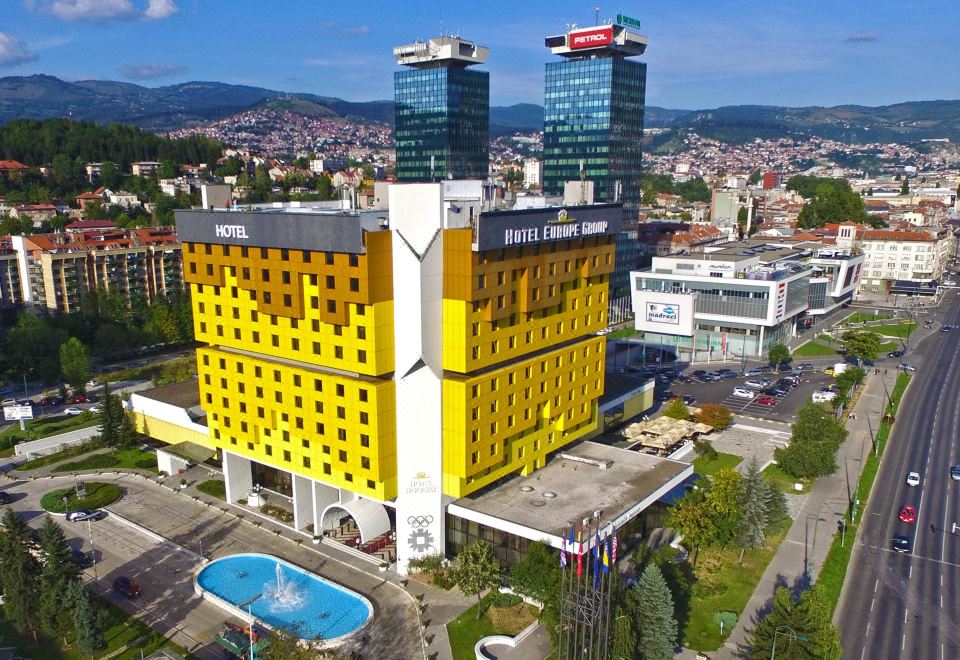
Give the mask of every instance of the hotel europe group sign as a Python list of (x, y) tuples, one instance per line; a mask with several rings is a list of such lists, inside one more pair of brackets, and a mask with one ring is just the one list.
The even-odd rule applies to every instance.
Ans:
[(477, 228), (477, 249), (482, 251), (512, 247), (617, 234), (621, 231), (623, 210), (621, 204), (599, 204), (586, 206), (576, 206), (548, 209), (535, 209), (519, 211), (497, 211), (481, 213)]

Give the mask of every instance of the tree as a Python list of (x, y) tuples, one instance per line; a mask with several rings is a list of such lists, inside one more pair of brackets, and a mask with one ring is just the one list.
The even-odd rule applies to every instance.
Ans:
[(137, 441), (139, 437), (133, 412), (124, 409), (122, 402), (118, 401), (121, 414), (121, 422), (118, 434), (118, 440), (117, 445), (121, 448), (127, 448), (133, 446)]
[(537, 541), (530, 544), (523, 558), (512, 566), (510, 576), (511, 585), (516, 593), (538, 601), (544, 605), (558, 598), (561, 575), (557, 558), (553, 556), (542, 542)]
[(762, 476), (758, 461), (754, 455), (748, 465), (741, 484), (740, 503), (742, 513), (737, 533), (737, 542), (741, 549), (739, 560), (741, 564), (746, 550), (763, 547), (765, 541), (767, 525), (767, 513), (766, 484)]
[(79, 579), (75, 579), (70, 582), (66, 596), (73, 609), (73, 622), (76, 635), (76, 644), (81, 652), (91, 654), (98, 650), (102, 649), (106, 646), (101, 625), (94, 606), (90, 598), (90, 594)]
[(614, 608), (614, 615), (611, 645), (611, 660), (634, 660), (638, 643), (637, 633), (634, 623), (634, 617), (630, 615), (624, 605), (618, 603)]
[(820, 476), (833, 473), (837, 469), (836, 454), (839, 447), (847, 435), (846, 429), (826, 407), (810, 402), (800, 409), (793, 424), (791, 441), (787, 447), (777, 448), (774, 455), (777, 462), (784, 471), (793, 476), (799, 478)]
[(257, 652), (257, 657), (266, 660), (312, 660), (323, 657), (337, 658), (341, 656), (323, 650), (322, 642), (319, 638), (307, 641), (303, 640), (297, 632), (297, 626), (285, 629), (279, 628), (272, 631), (269, 638), (269, 645), (261, 652)]
[(98, 431), (102, 442), (109, 446), (118, 446), (121, 421), (121, 417), (123, 414), (123, 407), (117, 405), (118, 397), (111, 393), (109, 383), (105, 382), (100, 407)]
[(48, 514), (45, 518), (39, 534), (41, 549), (44, 559), (39, 578), (39, 599), (37, 603), (38, 622), (41, 628), (52, 635), (63, 631), (64, 621), (62, 615), (64, 594), (66, 594), (71, 582), (77, 575), (77, 567), (62, 529)]
[(777, 531), (789, 515), (785, 494), (777, 483), (772, 480), (764, 478), (764, 487), (762, 495), (765, 503), (765, 511), (766, 518), (764, 530), (767, 536)]
[(18, 631), (36, 633), (36, 610), (34, 606), (34, 600), (37, 590), (37, 576), (39, 569), (37, 561), (28, 551), (27, 544), (30, 538), (29, 529), (26, 524), (14, 510), (8, 507), (2, 517), (3, 532), (0, 538), (0, 584), (4, 598), (4, 609), (6, 618), (12, 620)]
[(738, 233), (742, 237), (747, 233), (748, 215), (748, 211), (746, 207), (740, 207), (738, 211), (737, 218)]
[(770, 347), (768, 354), (768, 360), (771, 365), (790, 362), (792, 358), (788, 347), (779, 341)]
[(905, 176), (902, 181), (900, 191), (900, 195), (904, 196), (909, 195), (910, 191), (909, 181)]
[(85, 384), (90, 379), (93, 367), (85, 345), (78, 338), (72, 337), (60, 346), (60, 366), (65, 380), (76, 391), (83, 391)]
[(841, 337), (846, 347), (846, 355), (864, 360), (872, 361), (876, 359), (879, 352), (881, 343), (880, 338), (876, 333), (864, 330), (850, 330), (843, 333)]
[(707, 484), (688, 491), (668, 512), (666, 526), (671, 527), (679, 531), (692, 546), (694, 553), (693, 565), (695, 566), (701, 544), (709, 544), (716, 534), (716, 527), (709, 515), (709, 508), (707, 500), (707, 494), (711, 486)]
[(727, 428), (732, 424), (733, 418), (732, 412), (728, 407), (721, 404), (713, 403), (705, 403), (700, 406), (700, 411), (696, 417), (696, 421), (711, 426), (715, 429), (720, 430)]
[(663, 416), (679, 420), (687, 420), (691, 419), (691, 415), (687, 406), (680, 397), (674, 397), (665, 408), (662, 413)]
[(669, 546), (662, 546), (656, 550), (652, 550), (647, 546), (642, 546), (633, 557), (637, 572), (641, 574), (648, 564), (652, 562), (658, 566), (670, 590), (674, 606), (674, 617), (678, 624), (678, 643), (683, 644), (682, 634), (690, 617), (690, 605), (693, 593), (692, 586), (694, 579), (690, 565), (684, 561), (677, 561), (677, 551)]
[(857, 386), (862, 383), (865, 377), (865, 371), (859, 367), (849, 367), (836, 377), (836, 385), (845, 393), (851, 392)]
[(500, 569), (489, 545), (481, 540), (473, 544), (465, 547), (458, 556), (459, 566), (454, 572), (454, 581), (463, 593), (468, 596), (476, 594), (478, 603), (477, 612), (477, 620), (481, 614), (480, 603), (482, 592), (499, 587), (500, 581)]
[[(786, 587), (779, 587), (775, 593), (771, 610), (759, 622), (747, 641), (746, 656), (752, 660), (766, 660), (772, 656), (776, 642), (776, 657), (797, 659), (812, 658), (827, 660), (839, 660), (842, 653), (838, 627), (831, 622), (832, 608), (830, 602), (819, 586), (815, 586), (802, 592), (797, 599)], [(792, 633), (785, 634), (782, 627), (788, 627)]]
[(644, 660), (672, 660), (677, 639), (677, 623), (674, 617), (674, 610), (672, 596), (665, 580), (658, 566), (652, 561), (644, 570), (639, 581), (632, 589), (628, 599), (634, 618), (634, 624), (639, 632), (637, 649)]
[(742, 476), (739, 472), (731, 468), (725, 468), (720, 470), (712, 476), (712, 482), (706, 498), (707, 504), (706, 510), (708, 515), (712, 520), (714, 528), (714, 537), (708, 541), (724, 547), (734, 540), (742, 517), (741, 506)]

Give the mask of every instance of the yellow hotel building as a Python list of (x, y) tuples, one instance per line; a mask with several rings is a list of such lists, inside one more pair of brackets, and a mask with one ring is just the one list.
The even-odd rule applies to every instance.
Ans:
[[(245, 497), (257, 482), (292, 497), (296, 528), (323, 531), (361, 548), (394, 546), (401, 571), (411, 557), (447, 551), (448, 506), (497, 488), (507, 476), (529, 475), (546, 464), (550, 455), (595, 432), (605, 373), (605, 338), (597, 332), (607, 327), (607, 290), (622, 213), (619, 204), (484, 213), (476, 206), (445, 202), (442, 184), (391, 185), (389, 213), (195, 210), (177, 212), (177, 228), (183, 247), (184, 278), (191, 290), (198, 355), (200, 403), (207, 416), (208, 447), (220, 453), (230, 503)], [(535, 540), (544, 533), (512, 529), (509, 533)]]

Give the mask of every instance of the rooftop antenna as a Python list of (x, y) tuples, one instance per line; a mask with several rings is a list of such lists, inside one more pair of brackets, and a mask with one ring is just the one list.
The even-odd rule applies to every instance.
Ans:
[(445, 36), (443, 28), (443, 27), (442, 6), (439, 10), (440, 31), (440, 35), (441, 37)]
[(595, 9), (595, 26), (599, 26), (599, 20), (600, 6), (596, 4)]

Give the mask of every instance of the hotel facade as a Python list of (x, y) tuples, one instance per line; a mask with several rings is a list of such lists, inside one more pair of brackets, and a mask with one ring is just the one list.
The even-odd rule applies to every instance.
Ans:
[[(356, 524), (356, 547), (395, 543), (399, 570), (413, 557), (455, 551), (471, 533), (481, 536), (491, 529), (557, 545), (568, 517), (525, 528), (520, 514), (503, 520), (470, 504), (512, 477), (534, 474), (558, 451), (597, 432), (605, 375), (605, 338), (597, 333), (607, 326), (607, 292), (622, 215), (619, 205), (479, 213), (444, 202), (441, 184), (412, 184), (390, 187), (390, 212), (377, 214), (210, 211), (177, 211), (177, 226), (183, 246), (185, 280), (191, 289), (198, 354), (200, 405), (206, 417), (207, 434), (193, 437), (222, 460), (228, 502), (238, 502), (260, 483), (291, 498), (296, 528), (318, 533)], [(595, 501), (574, 502), (578, 516), (597, 505)], [(684, 470), (671, 465), (668, 481)]]

